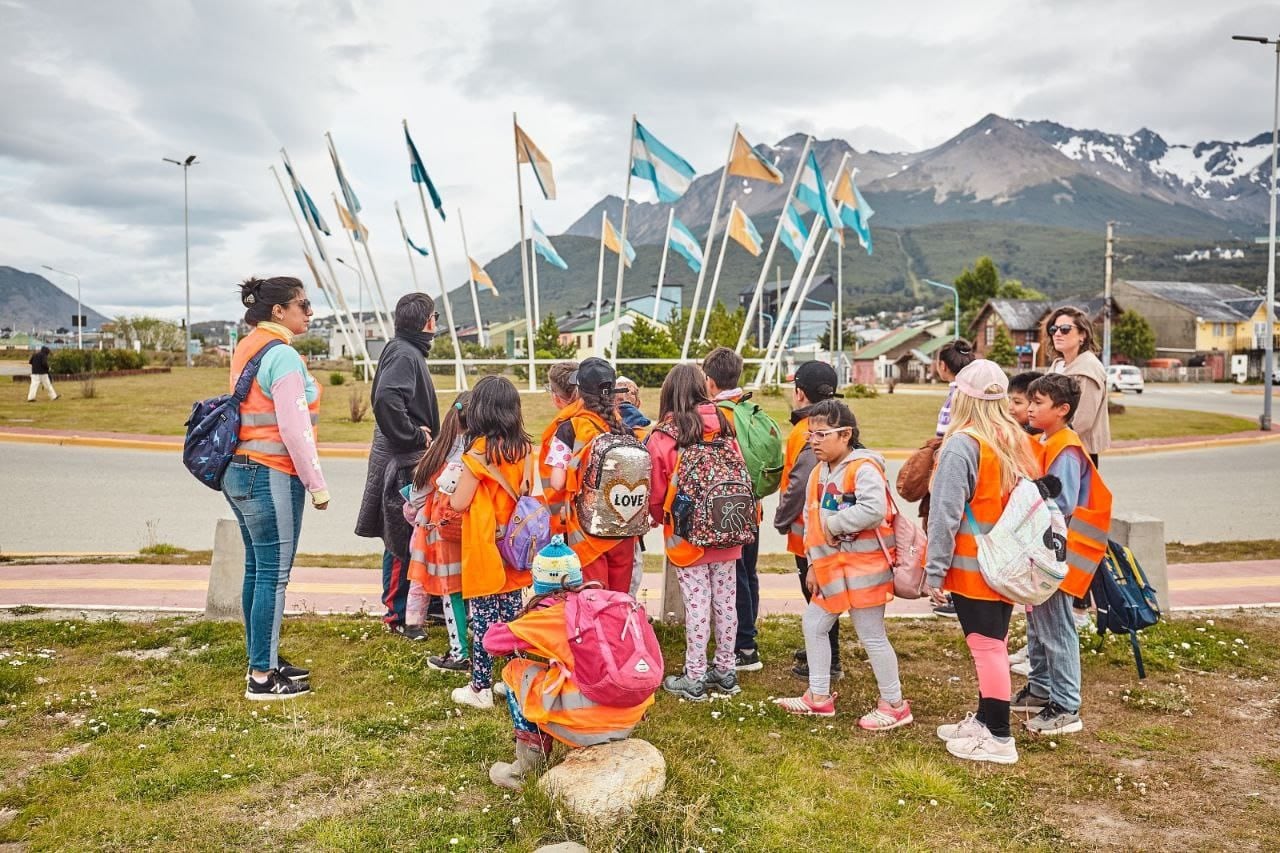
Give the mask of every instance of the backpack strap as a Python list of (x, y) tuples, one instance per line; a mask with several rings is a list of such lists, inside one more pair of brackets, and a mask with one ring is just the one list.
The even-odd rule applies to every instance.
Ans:
[(980, 534), (979, 529), (972, 511), (970, 503), (966, 502), (965, 505), (965, 513), (973, 535), (977, 538)]
[(250, 360), (245, 366), (233, 390), (233, 396), (238, 404), (242, 404), (246, 399), (253, 381), (256, 377), (263, 359), (267, 352), (275, 346), (284, 343), (278, 339), (273, 338), (266, 343)]
[[(489, 474), (504, 490), (514, 501), (518, 502), (520, 496), (502, 473), (488, 461), (484, 454), (473, 451), (468, 451), (469, 455), (479, 460)], [(528, 476), (528, 457), (526, 457), (526, 472), (521, 484), (524, 489)]]

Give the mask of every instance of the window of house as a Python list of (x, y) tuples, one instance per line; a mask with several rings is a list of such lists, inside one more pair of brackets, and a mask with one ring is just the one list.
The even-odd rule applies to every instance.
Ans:
[(985, 344), (988, 348), (993, 345), (995, 336), (995, 324), (994, 320), (989, 320), (985, 328)]
[(587, 339), (586, 348), (593, 348), (593, 334), (588, 334)]

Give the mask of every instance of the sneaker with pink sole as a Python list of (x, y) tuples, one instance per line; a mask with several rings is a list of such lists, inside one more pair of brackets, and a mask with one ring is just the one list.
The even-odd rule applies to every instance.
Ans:
[(826, 717), (831, 717), (835, 715), (835, 701), (837, 694), (833, 693), (824, 701), (820, 703), (814, 701), (807, 690), (801, 697), (776, 698), (773, 702), (787, 712), (798, 715), (808, 715)]
[(887, 731), (913, 723), (913, 718), (909, 702), (904, 700), (899, 708), (895, 708), (884, 699), (880, 699), (874, 709), (861, 717), (858, 722), (859, 728), (869, 731)]

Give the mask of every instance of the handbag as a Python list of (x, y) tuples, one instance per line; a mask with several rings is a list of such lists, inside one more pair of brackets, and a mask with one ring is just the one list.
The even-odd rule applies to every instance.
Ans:
[(898, 493), (906, 501), (915, 503), (923, 499), (929, 492), (930, 483), (935, 464), (937, 452), (942, 442), (942, 438), (934, 437), (928, 440), (907, 459), (897, 477), (896, 485)]
[(896, 503), (890, 493), (889, 501), (894, 513), (892, 525), (894, 533), (896, 556), (891, 558), (884, 541), (877, 530), (876, 537), (892, 571), (894, 597), (911, 600), (928, 596), (926, 566), (927, 559), (927, 539), (923, 530), (898, 510)]

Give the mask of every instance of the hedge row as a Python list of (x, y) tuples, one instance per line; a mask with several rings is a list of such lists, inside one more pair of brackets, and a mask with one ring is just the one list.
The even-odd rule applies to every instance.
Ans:
[(50, 373), (55, 374), (77, 374), (123, 370), (139, 370), (147, 364), (147, 357), (140, 353), (125, 349), (87, 350), (71, 349), (54, 350), (50, 356)]

